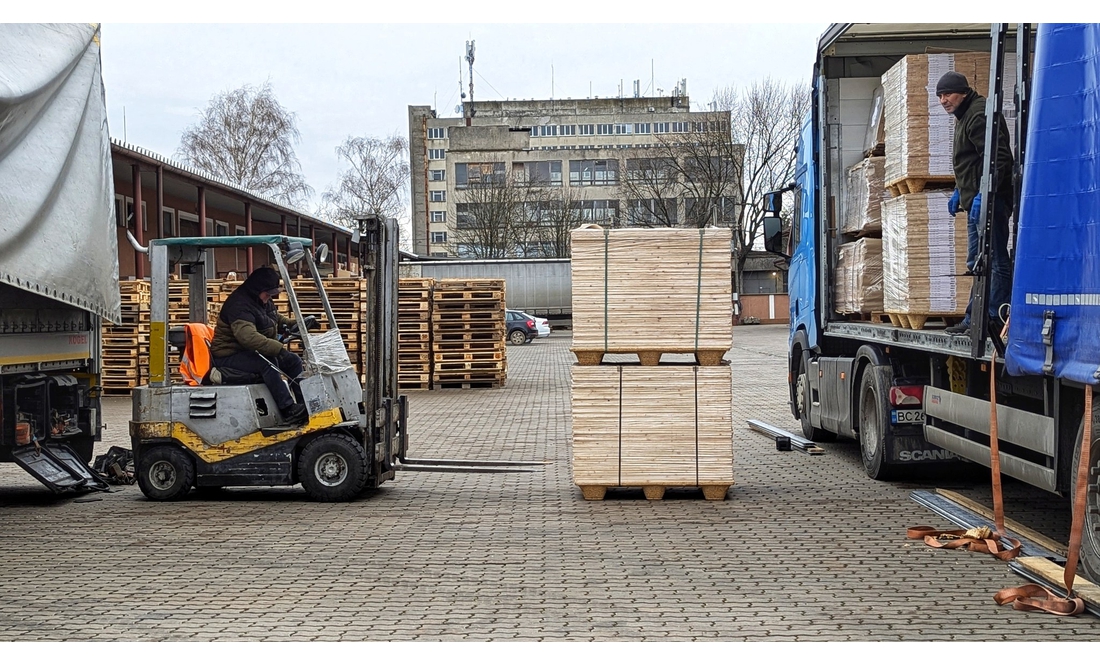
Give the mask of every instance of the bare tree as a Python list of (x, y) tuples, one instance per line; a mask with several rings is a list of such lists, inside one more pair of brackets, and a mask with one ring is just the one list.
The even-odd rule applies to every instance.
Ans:
[(621, 220), (626, 226), (645, 227), (675, 227), (680, 225), (679, 204), (682, 193), (681, 151), (678, 143), (658, 134), (656, 148), (632, 149), (626, 154), (625, 169), (621, 174), (619, 190), (624, 208), (621, 213)]
[(713, 98), (714, 108), (730, 112), (730, 143), (743, 149), (743, 158), (733, 162), (737, 166), (738, 202), (734, 223), (734, 249), (737, 259), (735, 290), (741, 292), (741, 277), (747, 257), (761, 234), (763, 194), (787, 186), (793, 179), (795, 168), (795, 151), (802, 123), (810, 107), (810, 89), (804, 84), (785, 85), (769, 78), (740, 91), (731, 86), (716, 90)]
[(301, 139), (296, 126), (296, 116), (278, 103), (269, 81), (259, 88), (249, 85), (214, 95), (198, 121), (184, 131), (177, 154), (181, 159), (192, 166), (285, 204), (298, 206), (303, 205), (313, 192), (300, 172), (300, 165), (294, 153), (294, 145)]
[(460, 182), (465, 187), (456, 191), (456, 212), (454, 242), (458, 255), (474, 258), (504, 258), (515, 256), (517, 248), (516, 223), (524, 214), (526, 188), (518, 185), (506, 171), (504, 162), (481, 164), (464, 164), (465, 176)]
[(340, 173), (336, 184), (329, 187), (322, 196), (321, 208), (331, 221), (349, 226), (357, 215), (374, 214), (388, 218), (399, 217), (404, 213), (410, 177), (407, 139), (397, 134), (386, 138), (367, 137), (348, 137), (336, 150), (337, 156), (348, 163), (348, 168)]

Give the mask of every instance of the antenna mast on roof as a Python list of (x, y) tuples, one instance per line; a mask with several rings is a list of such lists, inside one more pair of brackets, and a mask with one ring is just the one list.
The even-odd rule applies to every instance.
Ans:
[(466, 41), (466, 59), (469, 64), (469, 103), (468, 110), (466, 114), (466, 126), (472, 125), (474, 94), (473, 65), (475, 57), (475, 44), (474, 40)]

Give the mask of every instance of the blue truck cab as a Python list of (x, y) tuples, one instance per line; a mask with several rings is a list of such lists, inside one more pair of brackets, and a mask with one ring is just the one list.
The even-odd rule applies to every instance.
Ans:
[[(1001, 473), (1063, 496), (1073, 490), (1076, 456), (1089, 453), (1088, 510), (1081, 551), (1082, 573), (1100, 582), (1100, 446), (1083, 443), (1085, 387), (1100, 382), (1100, 212), (1100, 138), (1092, 130), (1100, 124), (1100, 26), (1091, 24), (834, 24), (820, 39), (812, 80), (812, 102), (799, 139), (795, 179), (788, 188), (765, 196), (764, 246), (789, 258), (790, 325), (788, 371), (791, 411), (806, 437), (820, 442), (847, 438), (858, 443), (865, 472), (874, 479), (903, 478), (919, 466), (930, 470), (967, 461), (990, 466), (991, 398), (995, 390)], [(944, 323), (911, 329), (871, 317), (842, 315), (834, 302), (839, 246), (855, 239), (843, 232), (845, 172), (864, 157), (874, 89), (884, 73), (907, 55), (964, 51), (990, 53), (990, 69), (987, 117), (1013, 107), (1014, 193), (1013, 291), (1006, 332), (992, 338), (986, 317), (976, 314), (970, 335), (948, 335)], [(979, 261), (972, 298), (988, 297), (989, 262)], [(989, 176), (983, 179), (983, 200), (991, 200)], [(984, 225), (980, 232), (984, 251), (991, 239)], [(991, 173), (993, 156), (987, 149), (985, 173)], [(1100, 434), (1100, 409), (1090, 414)], [(981, 219), (992, 217), (983, 205)]]

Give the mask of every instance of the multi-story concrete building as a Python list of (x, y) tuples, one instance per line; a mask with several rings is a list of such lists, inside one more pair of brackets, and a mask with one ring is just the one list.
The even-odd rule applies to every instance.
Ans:
[[(422, 256), (477, 256), (463, 230), (470, 220), (469, 201), (475, 184), (531, 183), (553, 194), (553, 200), (573, 211), (577, 221), (591, 221), (611, 226), (639, 224), (661, 215), (662, 226), (692, 217), (692, 200), (674, 182), (667, 195), (646, 195), (640, 187), (626, 187), (663, 170), (658, 163), (661, 148), (703, 132), (729, 132), (729, 113), (691, 112), (688, 96), (679, 94), (668, 97), (466, 102), (463, 117), (440, 118), (429, 106), (409, 106), (409, 131), (413, 252)], [(722, 213), (708, 216), (709, 223), (728, 224), (735, 213), (734, 189), (729, 187), (729, 199), (723, 198)], [(520, 242), (515, 253), (527, 256), (554, 256), (552, 248)]]

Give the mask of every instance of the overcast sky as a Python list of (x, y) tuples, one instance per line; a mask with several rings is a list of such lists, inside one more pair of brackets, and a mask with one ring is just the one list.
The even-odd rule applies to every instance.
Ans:
[(531, 24), (282, 24), (127, 24), (104, 22), (102, 29), (102, 60), (111, 135), (171, 157), (175, 155), (183, 130), (194, 123), (212, 95), (247, 84), (260, 85), (269, 80), (281, 105), (296, 114), (301, 138), (296, 150), (306, 179), (315, 191), (313, 206), (341, 168), (333, 150), (346, 136), (408, 134), (407, 106), (432, 105), (441, 116), (454, 115), (459, 98), (459, 64), (467, 86), (470, 72), (463, 61), (466, 40), (475, 40), (474, 93), (476, 100), (606, 97), (618, 96), (621, 81), (626, 96), (631, 96), (636, 78), (645, 96), (660, 88), (666, 95), (684, 77), (694, 107), (709, 101), (716, 86), (744, 86), (768, 77), (788, 82), (809, 83), (816, 42), (828, 24), (747, 25)]

